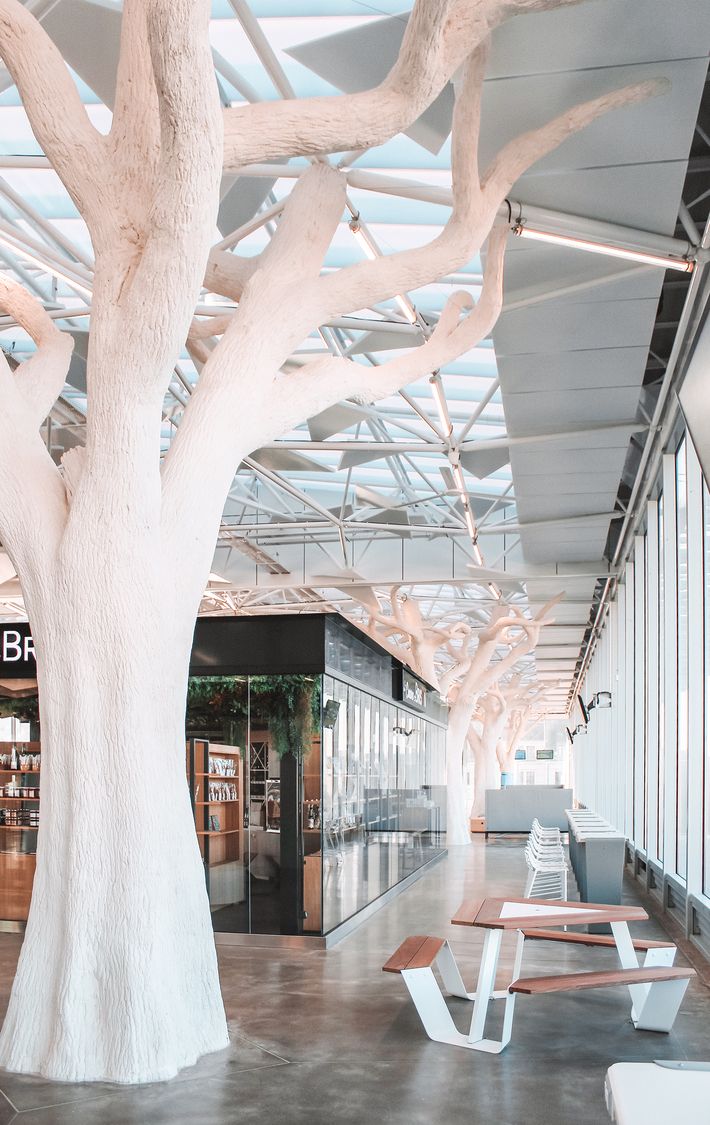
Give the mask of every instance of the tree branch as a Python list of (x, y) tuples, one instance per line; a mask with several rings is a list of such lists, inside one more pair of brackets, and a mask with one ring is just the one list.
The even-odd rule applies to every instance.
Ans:
[(58, 548), (66, 521), (67, 505), (63, 480), (39, 434), (39, 426), (50, 410), (63, 386), (73, 343), (71, 338), (58, 330), (41, 305), (19, 285), (0, 276), (0, 309), (11, 314), (33, 338), (37, 346), (37, 352), (12, 372), (4, 354), (0, 354), (0, 389), (4, 400), (0, 432), (0, 538), (23, 581), (23, 589), (29, 609), (46, 576), (46, 567)]
[[(324, 256), (344, 209), (345, 177), (325, 164), (316, 164), (301, 177), (290, 196), (268, 248), (260, 256), (258, 266), (244, 288), (240, 303), (218, 346), (210, 353), (163, 465), (163, 517), (167, 551), (181, 550), (186, 526), (195, 530), (194, 548), (195, 566), (190, 565), (190, 574), (207, 572), (226, 493), (239, 462), (253, 449), (281, 430), (280, 411), (285, 408), (275, 376), (289, 354), (314, 327), (315, 287)], [(204, 457), (205, 441), (209, 444), (211, 456)], [(235, 432), (235, 417), (241, 421)]]
[(244, 288), (260, 264), (261, 255), (250, 257), (244, 257), (225, 250), (213, 250), (209, 256), (203, 284), (206, 289), (212, 292), (229, 297), (237, 301), (241, 299)]
[(28, 421), (36, 431), (47, 416), (62, 390), (68, 370), (73, 346), (73, 338), (68, 334), (60, 331), (39, 302), (22, 287), (4, 276), (0, 276), (0, 308), (12, 316), (28, 333), (36, 344), (37, 350), (33, 356), (19, 365), (14, 378), (15, 389), (26, 407)]
[(452, 126), (452, 179), (453, 207), (449, 220), (440, 234), (426, 245), (361, 262), (320, 278), (319, 286), (323, 300), (322, 315), (324, 319), (376, 304), (399, 292), (414, 290), (436, 278), (457, 270), (477, 253), (494, 220), (494, 214), (489, 214), (479, 186), (477, 153), (480, 125), (480, 104), (489, 44), (484, 40), (466, 63), (457, 90)]
[(417, 0), (409, 17), (398, 58), (384, 81), (378, 87), (354, 94), (259, 103), (225, 110), (225, 170), (234, 170), (244, 164), (266, 160), (287, 153), (311, 155), (360, 149), (380, 145), (409, 127), (435, 99), (460, 66), (497, 25), (520, 12), (569, 6), (580, 0), (440, 0)]
[(480, 300), (471, 311), (459, 321), (458, 314), (471, 302), (467, 293), (455, 293), (448, 301), (432, 336), (422, 345), (378, 366), (365, 365), (349, 359), (329, 357), (308, 363), (295, 373), (279, 377), (277, 385), (281, 384), (288, 397), (281, 400), (284, 420), (279, 432), (283, 432), (341, 399), (352, 398), (364, 403), (374, 402), (395, 393), (402, 387), (453, 361), (474, 347), (490, 333), (501, 311), (503, 294), (503, 267), (508, 228), (502, 224), (492, 232)]
[(517, 137), (504, 146), (494, 158), (485, 173), (481, 185), (485, 196), (491, 206), (498, 207), (519, 177), (529, 168), (573, 135), (609, 111), (638, 103), (667, 92), (670, 87), (668, 80), (659, 78), (623, 87), (571, 108), (540, 127)]
[(102, 212), (110, 179), (106, 154), (106, 140), (91, 123), (71, 75), (59, 51), (35, 17), (17, 0), (0, 0), (0, 54), (18, 89), (35, 137), (67, 189), (82, 216), (89, 223)]

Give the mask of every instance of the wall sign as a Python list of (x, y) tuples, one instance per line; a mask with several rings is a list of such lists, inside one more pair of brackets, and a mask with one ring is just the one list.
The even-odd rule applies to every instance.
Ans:
[(0, 677), (22, 679), (36, 677), (36, 665), (34, 645), (29, 625), (25, 623), (0, 625)]
[(422, 711), (426, 711), (427, 695), (427, 689), (423, 682), (407, 671), (402, 668), (401, 681), (400, 700), (404, 703), (413, 708)]

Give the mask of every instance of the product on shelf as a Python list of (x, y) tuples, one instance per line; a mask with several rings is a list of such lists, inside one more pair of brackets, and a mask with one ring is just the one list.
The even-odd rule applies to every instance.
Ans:
[(211, 802), (219, 802), (236, 801), (238, 797), (237, 787), (235, 783), (228, 782), (210, 781), (208, 789), (208, 800)]
[(39, 823), (39, 810), (35, 808), (31, 809), (11, 808), (0, 808), (0, 823), (10, 826), (36, 828)]
[(236, 777), (236, 762), (234, 758), (225, 758), (213, 755), (209, 755), (209, 773), (227, 777)]

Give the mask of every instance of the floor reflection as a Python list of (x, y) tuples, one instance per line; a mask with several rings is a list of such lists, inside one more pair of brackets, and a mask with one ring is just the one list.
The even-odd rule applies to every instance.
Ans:
[(443, 851), (443, 840), (435, 833), (371, 832), (353, 839), (346, 839), (326, 849), (324, 857), (323, 886), (323, 928), (326, 933), (353, 915)]

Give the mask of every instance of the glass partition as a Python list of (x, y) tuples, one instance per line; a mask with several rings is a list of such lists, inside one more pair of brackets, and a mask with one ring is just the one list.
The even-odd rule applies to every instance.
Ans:
[(190, 678), (187, 697), (188, 777), (215, 930), (219, 932), (300, 933), (304, 907), (302, 900), (307, 880), (312, 904), (305, 929), (320, 928), (320, 871), (317, 876), (318, 894), (312, 898), (313, 871), (302, 871), (308, 856), (321, 853), (320, 730), (320, 676), (274, 675), (270, 676), (202, 676)]
[(443, 807), (445, 800), (445, 731), (434, 723), (327, 675), (323, 686), (324, 722), (322, 737), (323, 761), (323, 930), (326, 934), (440, 852), (443, 838)]

